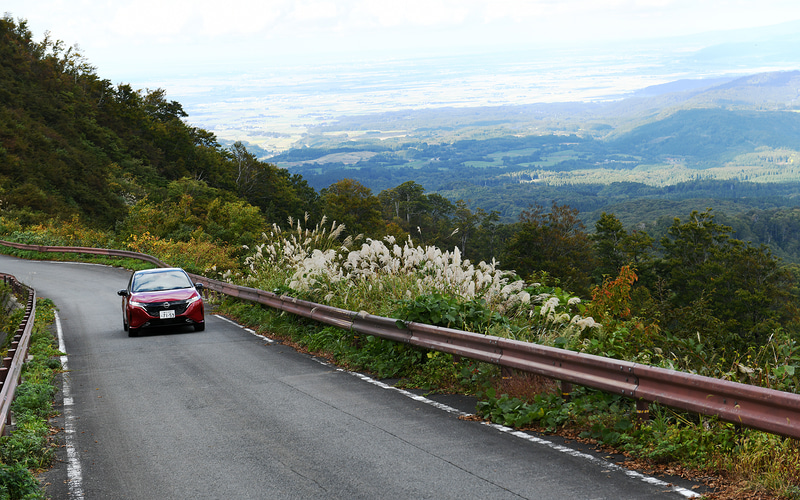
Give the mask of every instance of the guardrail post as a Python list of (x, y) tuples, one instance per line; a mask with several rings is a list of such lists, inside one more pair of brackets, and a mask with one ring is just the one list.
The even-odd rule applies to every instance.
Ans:
[(571, 400), (572, 384), (569, 382), (561, 380), (560, 383), (560, 387), (562, 399), (567, 402)]
[[(10, 434), (11, 426), (15, 424), (15, 417), (9, 409), (6, 415), (5, 421), (3, 426), (2, 433), (3, 436), (9, 436)], [(5, 399), (2, 403), (6, 403)], [(10, 402), (9, 407), (10, 409)]]
[(2, 367), (0, 367), (0, 388), (7, 380), (9, 371), (13, 362), (13, 358), (15, 351), (9, 350), (7, 356), (2, 359)]
[(636, 422), (640, 424), (649, 420), (650, 419), (649, 408), (650, 403), (646, 401), (641, 399), (636, 399)]

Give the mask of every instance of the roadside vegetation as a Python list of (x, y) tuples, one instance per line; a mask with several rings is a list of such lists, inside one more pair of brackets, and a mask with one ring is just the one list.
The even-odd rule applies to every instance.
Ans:
[[(409, 240), (401, 246), (392, 239), (338, 242), (336, 227), (317, 226), (309, 231), (297, 221), (291, 230), (282, 231), (275, 225), (247, 260), (242, 282), (258, 288), (277, 291), (342, 308), (545, 344), (587, 353), (695, 373), (797, 393), (800, 358), (792, 300), (769, 287), (786, 287), (792, 277), (779, 269), (765, 252), (728, 238), (728, 228), (715, 223), (710, 212), (692, 214), (690, 222), (676, 220), (664, 245), (664, 256), (651, 262), (639, 256), (638, 264), (646, 273), (657, 267), (664, 268), (657, 283), (675, 290), (659, 303), (631, 266), (632, 257), (618, 255), (621, 268), (592, 287), (588, 301), (558, 287), (558, 280), (544, 273), (530, 274), (538, 281), (527, 281), (512, 273), (483, 262), (476, 265), (462, 259), (457, 248), (450, 252), (415, 245)], [(628, 454), (638, 465), (657, 469), (670, 464), (694, 470), (694, 474), (719, 477), (726, 495), (759, 494), (795, 498), (800, 496), (800, 447), (796, 441), (653, 405), (651, 421), (639, 424), (634, 401), (588, 389), (576, 389), (566, 401), (554, 382), (517, 375), (518, 382), (508, 382), (492, 367), (374, 338), (357, 338), (350, 332), (307, 325), (285, 333), (302, 347), (329, 356), (336, 362), (373, 372), (377, 377), (400, 378), (402, 386), (471, 392), (480, 398), (477, 414), (494, 422), (519, 428), (562, 433)], [(599, 254), (614, 228), (618, 229), (616, 250), (625, 249), (625, 238), (641, 239), (623, 232), (613, 217), (605, 217), (592, 238), (594, 252)], [(703, 285), (703, 280), (723, 280), (729, 291)], [(763, 302), (749, 294), (765, 291), (772, 299)], [(747, 280), (756, 276), (761, 281), (748, 292)], [(761, 264), (748, 270), (754, 253)], [(688, 289), (677, 291), (678, 286), (701, 288), (700, 292)], [(737, 306), (735, 298), (744, 295), (747, 299)], [(698, 258), (697, 251), (709, 254), (705, 259)], [(722, 294), (710, 300), (703, 295)]]
[[(470, 209), (464, 200), (453, 202), (411, 180), (374, 194), (354, 179), (339, 180), (317, 192), (301, 177), (255, 158), (240, 142), (224, 149), (211, 133), (187, 125), (180, 103), (167, 100), (164, 90), (139, 91), (101, 79), (79, 53), (52, 39), (35, 42), (25, 24), (3, 17), (0, 30), (0, 239), (31, 244), (115, 248), (143, 252), (198, 274), (355, 311), (461, 329), (752, 384), (795, 393), (800, 390), (800, 322), (798, 268), (780, 260), (756, 238), (736, 239), (745, 226), (779, 244), (780, 252), (798, 255), (791, 229), (800, 224), (800, 211), (783, 209), (742, 216), (736, 230), (705, 203), (653, 226), (624, 225), (615, 213), (600, 213), (587, 230), (577, 208), (555, 202), (528, 206), (514, 223), (501, 223), (499, 212)], [(520, 375), (504, 379), (496, 367), (328, 327), (232, 299), (219, 299), (218, 309), (258, 330), (353, 369), (363, 370), (403, 386), (477, 395), (479, 417), (514, 427), (561, 433), (629, 454), (636, 467), (681, 469), (717, 479), (722, 499), (745, 493), (755, 498), (800, 498), (800, 446), (798, 442), (653, 405), (649, 422), (637, 423), (634, 403), (616, 396), (577, 387), (567, 401), (552, 381)], [(25, 374), (38, 388), (21, 390), (22, 400), (51, 398), (52, 371), (56, 353), (50, 342)], [(0, 457), (26, 457), (20, 468), (44, 468), (50, 456), (47, 444), (13, 444), (8, 438), (0, 449)], [(43, 255), (0, 247), (1, 251), (32, 259)]]
[[(626, 257), (614, 277), (608, 275), (583, 298), (561, 287), (560, 280), (544, 272), (530, 273), (528, 280), (491, 262), (474, 264), (462, 258), (457, 247), (450, 251), (386, 237), (383, 241), (346, 236), (343, 226), (323, 220), (311, 227), (309, 221), (290, 220), (286, 230), (275, 224), (261, 235), (262, 242), (247, 248), (238, 266), (212, 269), (218, 278), (341, 308), (539, 343), (582, 352), (707, 375), (797, 393), (800, 358), (794, 316), (779, 292), (759, 314), (764, 321), (749, 324), (738, 334), (735, 328), (756, 316), (756, 299), (737, 307), (734, 297), (745, 293), (747, 276), (738, 266), (754, 249), (724, 237), (728, 229), (715, 223), (711, 213), (693, 214), (693, 223), (675, 222), (671, 244), (684, 259), (693, 258), (691, 240), (705, 252), (719, 252), (704, 275), (710, 282), (721, 275), (728, 286), (736, 286), (731, 297), (708, 302), (701, 295), (685, 297), (686, 303), (655, 301), (644, 284), (646, 272), (638, 273)], [(367, 371), (380, 378), (395, 379), (401, 387), (475, 394), (481, 402), (476, 410), (481, 417), (518, 428), (560, 433), (628, 454), (635, 466), (717, 478), (713, 486), (740, 489), (717, 498), (730, 498), (745, 492), (767, 498), (799, 496), (800, 448), (796, 441), (653, 405), (650, 422), (637, 423), (635, 403), (621, 397), (576, 387), (568, 401), (562, 398), (555, 382), (518, 374), (509, 381), (495, 367), (368, 336), (362, 336), (231, 299), (219, 299), (218, 310), (257, 329), (351, 369)], [(186, 245), (150, 246), (150, 252), (167, 262)], [(604, 219), (609, 227), (596, 231), (590, 240), (594, 254), (601, 250), (605, 233), (616, 227), (613, 217)], [(44, 225), (34, 231), (40, 243), (64, 244)], [(678, 282), (687, 283), (699, 271), (682, 260)], [(753, 271), (759, 278), (758, 290), (770, 287), (769, 265)], [(669, 259), (663, 257), (647, 264), (637, 261), (642, 270), (666, 265)], [(781, 287), (791, 282), (790, 275), (771, 270)], [(661, 317), (685, 318), (685, 322), (663, 321)], [(665, 273), (657, 283), (667, 284)], [(704, 280), (698, 273), (695, 287)]]
[[(56, 341), (50, 328), (54, 320), (54, 304), (46, 299), (37, 299), (36, 314), (29, 349), (29, 360), (23, 364), (21, 383), (17, 387), (11, 409), (14, 419), (13, 426), (7, 427), (10, 431), (8, 435), (0, 437), (0, 499), (36, 499), (45, 497), (35, 473), (48, 468), (55, 455), (54, 446), (50, 439), (52, 434), (48, 421), (53, 412), (52, 401), (56, 392), (55, 377), (61, 368)], [(3, 357), (22, 318), (25, 309), (10, 307), (2, 311), (2, 332), (12, 332), (4, 341), (2, 347)], [(4, 284), (0, 289), (0, 297), (5, 305), (8, 301), (12, 294), (11, 288)]]

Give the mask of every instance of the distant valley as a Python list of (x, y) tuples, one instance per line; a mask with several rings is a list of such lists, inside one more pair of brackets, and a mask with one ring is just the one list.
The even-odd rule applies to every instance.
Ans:
[[(263, 157), (307, 145), (316, 146), (322, 138), (343, 142), (370, 133), (372, 138), (416, 134), (424, 129), (478, 127), (495, 120), (504, 107), (534, 106), (553, 117), (556, 125), (559, 117), (581, 105), (614, 103), (630, 97), (646, 98), (729, 81), (745, 75), (800, 69), (800, 21), (762, 28), (705, 33), (687, 37), (599, 44), (592, 46), (545, 45), (501, 52), (467, 53), (406, 60), (389, 56), (379, 60), (352, 61), (343, 53), (340, 59), (297, 61), (292, 65), (260, 67), (256, 62), (244, 72), (216, 72), (211, 65), (166, 79), (154, 76), (130, 83), (137, 88), (165, 88), (170, 97), (182, 103), (191, 123), (212, 132), (223, 141), (242, 141)], [(530, 117), (530, 130), (522, 123), (518, 133), (543, 131), (538, 112)], [(411, 111), (418, 120), (409, 127), (391, 118)], [(495, 113), (471, 119), (475, 109), (497, 109)], [(440, 118), (439, 109), (452, 110), (455, 121)], [(439, 135), (444, 141), (464, 137), (470, 130), (457, 135)], [(526, 111), (512, 108), (509, 113)], [(581, 124), (564, 123), (572, 128)]]
[[(472, 207), (497, 212), (509, 222), (531, 204), (567, 204), (593, 216), (616, 205), (643, 198), (682, 200), (690, 198), (744, 200), (744, 206), (794, 206), (800, 189), (800, 114), (795, 111), (800, 93), (800, 71), (760, 74), (728, 80), (681, 82), (644, 90), (624, 100), (604, 103), (582, 103), (404, 111), (347, 118), (309, 133), (309, 144), (274, 156), (269, 160), (300, 174), (318, 190), (344, 178), (353, 178), (377, 193), (411, 180), (452, 200), (463, 199)], [(381, 126), (407, 132), (397, 136), (377, 128)]]
[[(640, 44), (608, 45), (589, 48), (545, 47), (541, 50), (404, 60), (318, 64), (279, 68), (254, 68), (247, 74), (187, 75), (185, 79), (143, 82), (149, 87), (164, 87), (185, 106), (191, 121), (214, 133), (224, 145), (241, 140), (254, 155), (301, 175), (318, 191), (345, 177), (356, 180), (376, 193), (412, 181), (453, 201), (464, 200), (470, 208), (495, 212), (506, 222), (515, 221), (521, 211), (533, 205), (567, 204), (578, 209), (589, 226), (604, 211), (614, 211), (628, 224), (656, 224), (660, 217), (685, 216), (688, 210), (725, 205), (726, 212), (796, 206), (800, 190), (800, 116), (797, 112), (800, 95), (800, 25), (796, 22), (766, 28), (712, 33)], [(650, 200), (654, 210), (644, 210), (639, 200)]]

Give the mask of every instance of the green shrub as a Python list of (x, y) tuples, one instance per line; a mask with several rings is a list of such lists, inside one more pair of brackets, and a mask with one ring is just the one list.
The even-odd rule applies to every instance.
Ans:
[(18, 387), (16, 391), (14, 401), (12, 402), (11, 409), (14, 414), (19, 415), (27, 414), (42, 418), (46, 418), (52, 410), (52, 399), (56, 391), (54, 386), (50, 383), (37, 383), (25, 382)]
[(398, 378), (411, 373), (415, 366), (425, 362), (427, 358), (425, 350), (406, 344), (368, 335), (359, 341), (359, 349), (355, 349), (343, 360), (348, 363), (372, 373), (378, 378)]
[(41, 499), (46, 498), (40, 488), (40, 484), (23, 464), (19, 463), (8, 465), (0, 463), (0, 500), (28, 500)]
[[(492, 326), (508, 327), (509, 323), (506, 317), (488, 308), (485, 302), (479, 298), (466, 300), (436, 293), (421, 295), (411, 299), (395, 301), (397, 306), (393, 315), (404, 321), (433, 325), (487, 334)], [(404, 327), (401, 320), (397, 325)]]
[(744, 434), (732, 424), (722, 422), (715, 418), (699, 416), (691, 416), (668, 409), (653, 403), (650, 407), (651, 419), (629, 432), (625, 439), (621, 441), (621, 449), (655, 463), (675, 463), (702, 468), (706, 467), (723, 455), (733, 456), (738, 451), (741, 438)]
[(4, 463), (20, 464), (30, 469), (38, 469), (48, 466), (54, 455), (53, 449), (48, 440), (49, 430), (46, 420), (33, 415), (17, 415), (17, 424), (15, 429), (7, 436), (0, 437), (0, 457)]
[(56, 390), (52, 383), (55, 371), (60, 369), (60, 361), (52, 357), (62, 354), (55, 348), (55, 341), (48, 326), (52, 323), (54, 315), (54, 305), (52, 301), (40, 298), (37, 302), (37, 312), (28, 354), (33, 358), (23, 365), (23, 383), (17, 387), (11, 410), (16, 419), (16, 425), (9, 435), (0, 438), (0, 489), (0, 499), (34, 499), (45, 498), (39, 484), (29, 470), (47, 468), (54, 456), (54, 450), (49, 441), (49, 429), (47, 419), (52, 409), (52, 399)]
[(497, 424), (520, 428), (535, 425), (543, 428), (548, 432), (554, 432), (561, 428), (565, 423), (570, 422), (573, 415), (572, 404), (563, 400), (556, 394), (536, 394), (531, 402), (517, 397), (512, 397), (506, 394), (497, 395), (495, 388), (490, 388), (478, 395), (481, 399), (478, 404), (476, 410), (477, 414)]
[(432, 392), (466, 394), (474, 394), (487, 385), (489, 380), (497, 374), (497, 366), (465, 359), (456, 361), (452, 355), (440, 352), (427, 352), (427, 362), (416, 366), (414, 370), (407, 374), (396, 385), (402, 388), (408, 388), (421, 389)]

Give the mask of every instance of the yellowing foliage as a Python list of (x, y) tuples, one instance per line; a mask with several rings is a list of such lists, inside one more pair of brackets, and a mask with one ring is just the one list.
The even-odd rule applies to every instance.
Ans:
[(238, 268), (238, 263), (234, 255), (236, 249), (226, 246), (220, 246), (208, 241), (198, 240), (193, 237), (188, 241), (174, 241), (170, 239), (165, 240), (146, 232), (141, 235), (131, 235), (127, 245), (130, 250), (151, 255), (170, 265), (183, 268), (188, 271), (212, 277), (214, 273), (220, 273), (224, 270), (233, 270)]

